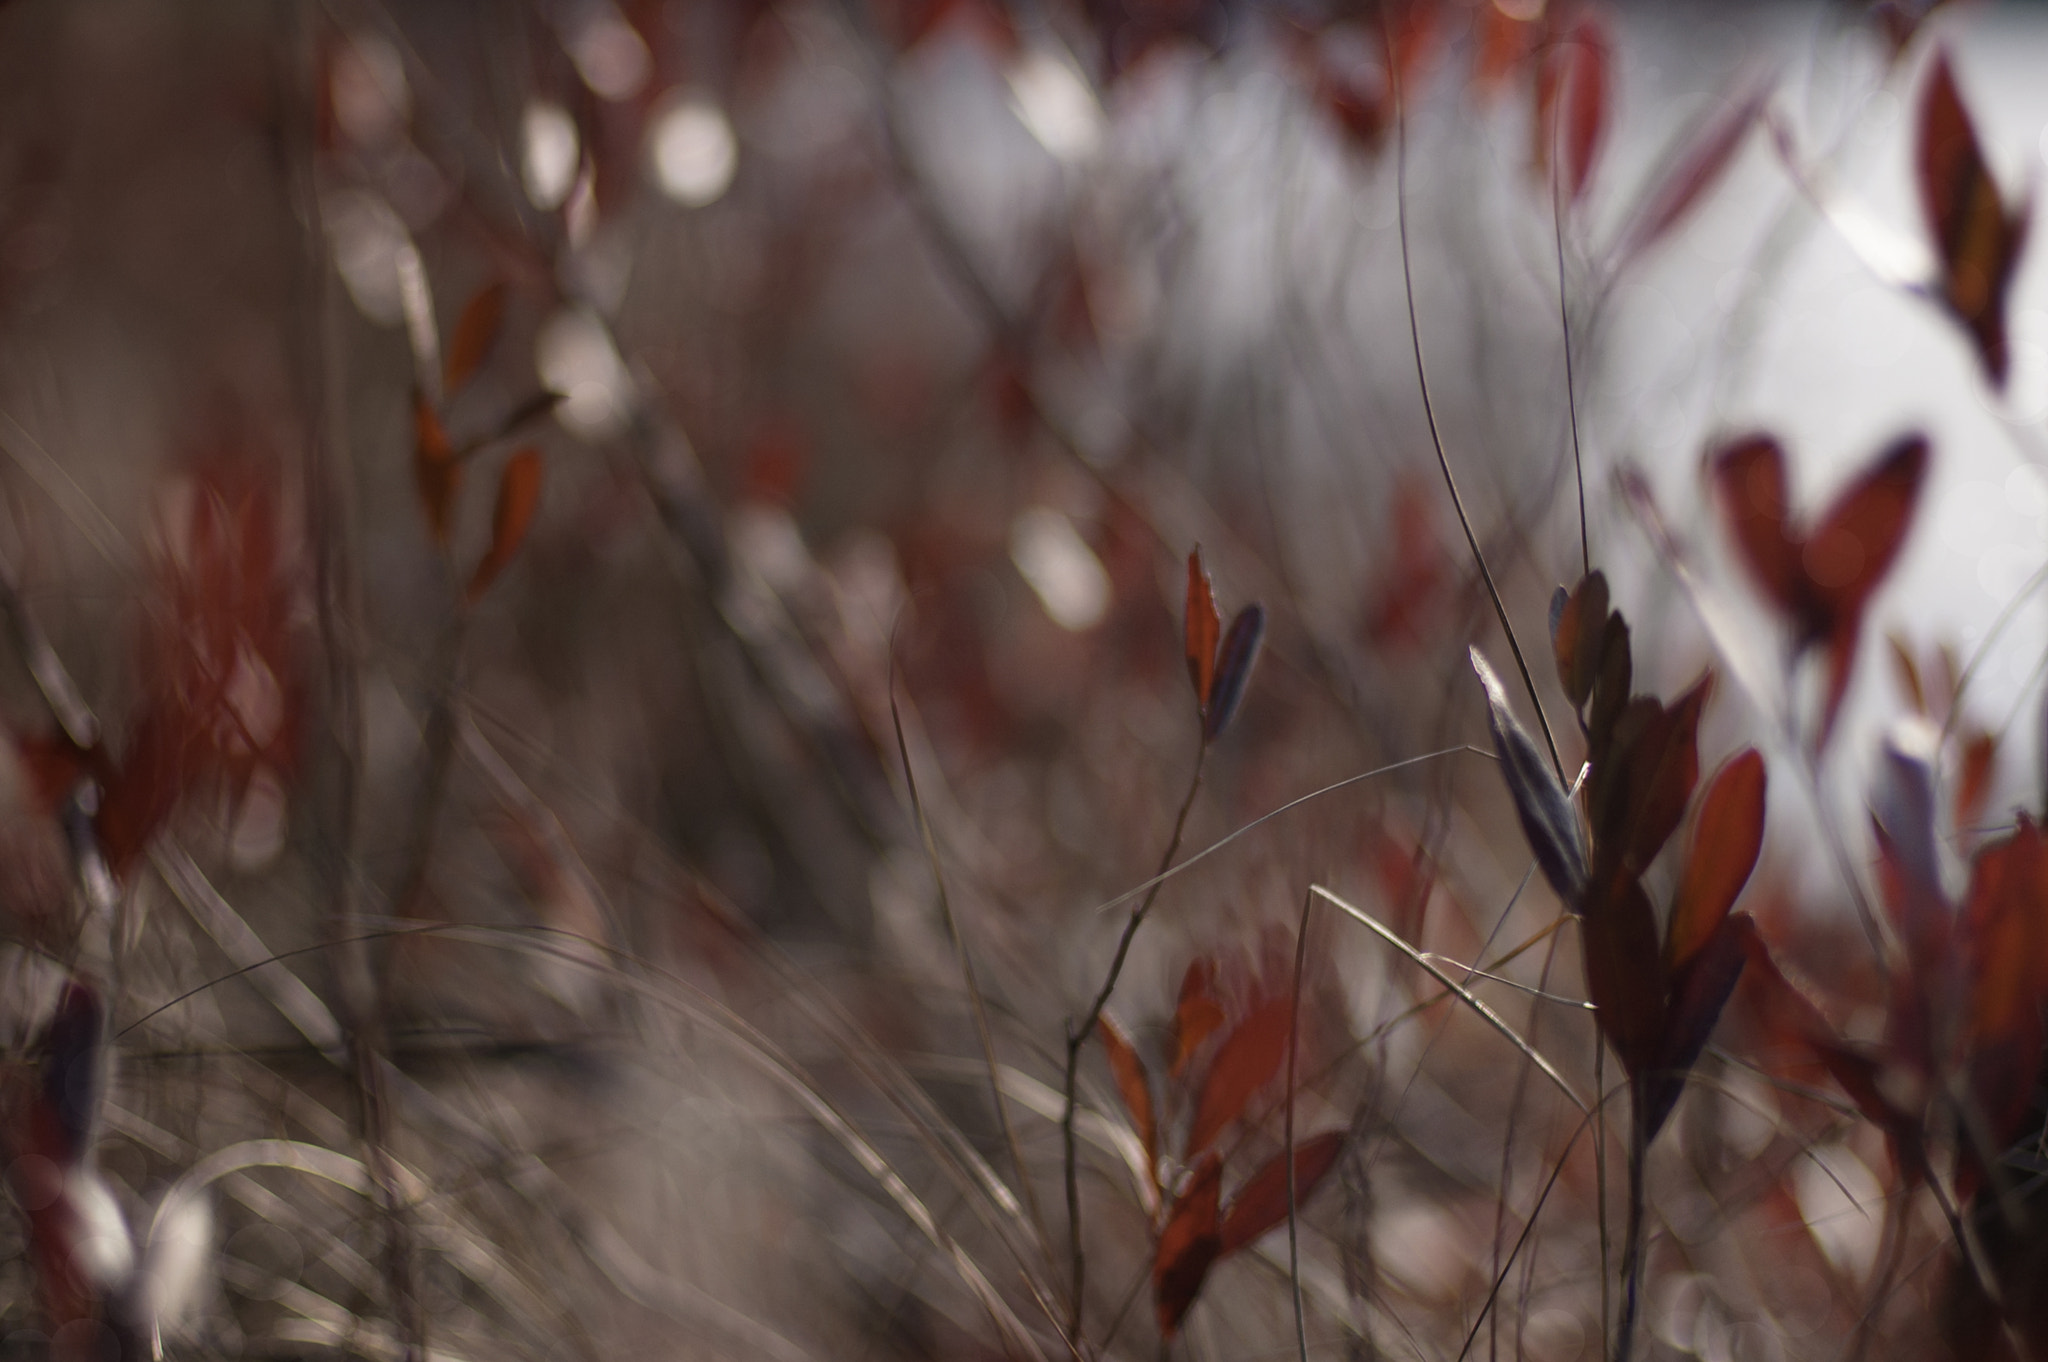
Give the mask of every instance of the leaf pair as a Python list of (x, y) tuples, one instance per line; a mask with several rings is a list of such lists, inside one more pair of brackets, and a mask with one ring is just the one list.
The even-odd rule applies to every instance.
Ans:
[(1895, 440), (1810, 527), (1794, 518), (1790, 509), (1784, 451), (1772, 437), (1756, 434), (1728, 445), (1709, 455), (1708, 476), (1745, 568), (1792, 625), (1795, 653), (1820, 645), (1827, 653), (1827, 674), (1817, 746), (1825, 745), (1848, 688), (1867, 604), (1895, 560), (1914, 515), (1930, 455), (1926, 439), (1915, 432)]
[(1215, 741), (1230, 723), (1240, 705), (1261, 648), (1266, 621), (1264, 607), (1254, 602), (1239, 611), (1224, 634), (1211, 586), (1197, 547), (1189, 555), (1184, 619), (1185, 657), (1198, 702), (1204, 744)]
[(2031, 201), (2008, 211), (1985, 162), (1979, 140), (1960, 96), (1946, 51), (1935, 56), (1919, 109), (1915, 166), (1917, 184), (1938, 256), (1937, 298), (1968, 332), (1993, 387), (2003, 389), (2010, 369), (2005, 305), (2030, 222)]
[[(456, 503), (462, 486), (465, 462), (477, 447), (456, 448), (433, 402), (424, 393), (414, 392), (415, 481), (433, 542), (445, 552), (451, 547)], [(502, 468), (494, 506), (491, 541), (466, 582), (465, 601), (474, 605), (518, 553), (537, 507), (542, 473), (539, 452), (529, 446), (516, 452)], [(506, 296), (503, 281), (488, 285), (473, 296), (460, 314), (445, 357), (445, 390), (452, 395), (472, 378), (488, 354), (502, 326)], [(520, 407), (499, 431), (502, 436), (553, 407), (555, 395), (547, 394)]]

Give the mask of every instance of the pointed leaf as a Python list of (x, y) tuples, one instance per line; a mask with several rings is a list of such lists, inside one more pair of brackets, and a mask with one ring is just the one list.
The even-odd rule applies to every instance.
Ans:
[(446, 550), (452, 531), (454, 502), (460, 489), (463, 470), (437, 413), (424, 395), (414, 394), (414, 413), (416, 444), (414, 468), (417, 486), (432, 538), (436, 546)]
[(1904, 639), (1897, 632), (1887, 634), (1887, 642), (1901, 690), (1916, 713), (1925, 716), (1929, 715), (1927, 695), (1916, 663)]
[(1770, 600), (1788, 612), (1798, 612), (1801, 602), (1797, 544), (1789, 529), (1789, 500), (1783, 451), (1774, 439), (1759, 434), (1727, 446), (1709, 457), (1709, 475), (1719, 504), (1744, 565)]
[(1204, 1040), (1225, 1022), (1226, 1016), (1223, 1006), (1215, 991), (1216, 967), (1213, 959), (1203, 956), (1192, 961), (1184, 974), (1179, 992), (1176, 1011), (1174, 1056), (1170, 1071), (1172, 1077), (1179, 1078)]
[(2017, 1122), (2024, 1117), (2043, 1049), (2041, 1001), (2048, 988), (2048, 839), (2024, 813), (2015, 832), (1983, 848), (1976, 858), (1963, 913), (1970, 944), (1969, 1025), (1971, 1088), (1980, 1115), (2000, 1149), (2018, 1134)]
[(1283, 994), (1264, 1000), (1249, 1013), (1218, 1049), (1204, 1082), (1188, 1137), (1187, 1156), (1192, 1157), (1207, 1149), (1224, 1128), (1240, 1117), (1249, 1099), (1276, 1076), (1284, 1060), (1291, 1022), (1291, 995)]
[(1684, 967), (1717, 932), (1754, 868), (1764, 835), (1766, 807), (1766, 771), (1762, 756), (1749, 748), (1724, 764), (1709, 783), (1697, 810), (1690, 849), (1667, 931), (1666, 964), (1675, 971)]
[(1606, 128), (1611, 87), (1611, 46), (1603, 24), (1589, 11), (1574, 24), (1566, 37), (1567, 71), (1563, 93), (1564, 165), (1568, 194), (1575, 204), (1585, 193)]
[(1675, 975), (1662, 1043), (1652, 1068), (1644, 1076), (1640, 1091), (1645, 1105), (1642, 1114), (1646, 1139), (1655, 1137), (1682, 1092), (1686, 1075), (1698, 1059), (1744, 969), (1747, 957), (1747, 938), (1755, 932), (1752, 919), (1745, 913), (1722, 918), (1708, 938)]
[(1959, 94), (1947, 52), (1934, 57), (1919, 111), (1916, 162), (1918, 188), (1940, 260), (1941, 299), (1969, 332), (1993, 386), (2003, 388), (2009, 363), (2005, 318), (2006, 298), (2028, 227), (2028, 208), (2008, 215), (1982, 155), (1981, 144)]
[(1800, 567), (1817, 602), (1832, 615), (1859, 613), (1896, 558), (1915, 509), (1929, 458), (1927, 440), (1916, 433), (1896, 439), (1837, 499), (1808, 536), (1800, 552)]
[(1141, 1059), (1110, 1016), (1105, 1012), (1101, 1017), (1101, 1032), (1104, 1046), (1119, 1092), (1145, 1153), (1147, 1174), (1155, 1193), (1159, 1190), (1156, 1122), (1147, 1073)]
[(1652, 1068), (1663, 1037), (1666, 1006), (1666, 982), (1654, 913), (1638, 879), (1618, 869), (1592, 887), (1581, 925), (1588, 995), (1597, 1010), (1599, 1025), (1633, 1078)]
[(1171, 1339), (1198, 1296), (1207, 1272), (1222, 1252), (1219, 1233), (1220, 1159), (1212, 1152), (1198, 1163), (1188, 1184), (1174, 1204), (1157, 1244), (1153, 1274), (1156, 1318), (1163, 1339)]
[(1501, 767), (1526, 837), (1547, 880), (1568, 907), (1578, 904), (1586, 879), (1586, 857), (1579, 825), (1566, 792), (1534, 742), (1515, 719), (1499, 679), (1476, 646), (1469, 648), (1469, 657), (1486, 693), (1490, 727)]
[(502, 471), (493, 516), (493, 536), (485, 555), (477, 565), (467, 590), (467, 599), (473, 604), (493, 582), (515, 555), (528, 530), (539, 499), (542, 470), (539, 451), (527, 447), (510, 458)]
[(457, 322), (446, 353), (445, 390), (451, 396), (467, 382), (487, 355), (501, 328), (507, 291), (503, 281), (496, 281), (480, 289), (465, 306)]
[(1596, 570), (1584, 577), (1568, 595), (1560, 587), (1553, 604), (1552, 632), (1553, 650), (1560, 682), (1574, 708), (1583, 710), (1599, 676), (1609, 610), (1609, 590), (1603, 573)]
[(1204, 741), (1215, 741), (1232, 721), (1240, 705), (1259, 654), (1265, 628), (1265, 610), (1257, 603), (1245, 606), (1233, 620), (1223, 640), (1216, 662), (1212, 688), (1204, 717)]
[(1199, 710), (1207, 716), (1216, 667), (1216, 655), (1221, 629), (1221, 622), (1208, 576), (1201, 563), (1200, 550), (1197, 546), (1189, 555), (1187, 589), (1184, 616), (1185, 656), (1197, 697)]
[(1646, 869), (1676, 828), (1690, 799), (1698, 774), (1696, 735), (1700, 714), (1711, 690), (1712, 674), (1708, 673), (1668, 709), (1651, 696), (1635, 697), (1614, 725), (1610, 741), (1595, 753), (1590, 801), (1595, 846), (1602, 861), (1625, 866), (1634, 874)]
[[(1222, 1219), (1220, 1253), (1226, 1255), (1242, 1248), (1285, 1221), (1288, 1211), (1288, 1159), (1284, 1151), (1258, 1170), (1236, 1194)], [(1335, 1129), (1302, 1141), (1295, 1146), (1293, 1159), (1296, 1206), (1304, 1205), (1320, 1180), (1334, 1167), (1343, 1150), (1347, 1132)]]

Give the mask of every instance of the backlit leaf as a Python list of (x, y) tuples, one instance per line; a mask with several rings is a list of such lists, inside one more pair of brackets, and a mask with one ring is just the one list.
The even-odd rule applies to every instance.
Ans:
[(1120, 1094), (1146, 1156), (1147, 1175), (1157, 1192), (1157, 1137), (1155, 1117), (1148, 1077), (1141, 1059), (1113, 1020), (1105, 1012), (1100, 1019), (1103, 1044)]
[[(1286, 1220), (1288, 1209), (1288, 1157), (1282, 1152), (1257, 1171), (1236, 1194), (1223, 1216), (1220, 1234), (1221, 1253), (1228, 1254), (1247, 1245)], [(1347, 1132), (1337, 1129), (1297, 1142), (1293, 1157), (1296, 1205), (1305, 1204), (1317, 1184), (1332, 1169), (1343, 1150)]]
[(1227, 1016), (1215, 990), (1217, 980), (1215, 962), (1205, 955), (1191, 962), (1184, 974), (1179, 992), (1176, 1011), (1174, 1055), (1170, 1071), (1172, 1077), (1179, 1078), (1204, 1040), (1224, 1023)]
[(501, 329), (507, 290), (503, 281), (496, 281), (480, 289), (465, 306), (454, 329), (445, 358), (445, 391), (451, 395), (463, 386), (482, 363)]
[(1204, 1082), (1188, 1137), (1187, 1152), (1189, 1158), (1207, 1149), (1224, 1128), (1240, 1117), (1249, 1099), (1276, 1076), (1284, 1060), (1291, 1021), (1291, 995), (1283, 994), (1266, 999), (1253, 1009), (1219, 1047)]
[(1212, 688), (1204, 715), (1204, 741), (1214, 741), (1228, 727), (1241, 703), (1261, 648), (1265, 626), (1265, 610), (1255, 603), (1243, 608), (1234, 619), (1224, 637), (1216, 662)]
[(539, 451), (529, 448), (518, 451), (508, 460), (501, 474), (494, 510), (492, 538), (484, 556), (477, 565), (467, 589), (467, 598), (472, 604), (484, 593), (515, 555), (526, 535), (539, 500), (542, 470)]
[(1609, 610), (1609, 590), (1603, 573), (1596, 570), (1586, 576), (1567, 596), (1562, 587), (1553, 611), (1552, 642), (1559, 678), (1568, 699), (1576, 709), (1584, 709), (1599, 674)]
[(1684, 1080), (1706, 1044), (1729, 997), (1744, 970), (1747, 957), (1746, 939), (1755, 929), (1747, 913), (1721, 918), (1710, 935), (1674, 975), (1663, 1038), (1652, 1067), (1645, 1073), (1639, 1090), (1643, 1101), (1642, 1118), (1647, 1139), (1655, 1136), (1682, 1092)]
[(1222, 1252), (1219, 1226), (1221, 1160), (1212, 1152), (1197, 1164), (1189, 1183), (1174, 1204), (1157, 1244), (1153, 1273), (1156, 1318), (1163, 1339), (1171, 1339), (1198, 1296), (1206, 1274)]
[(451, 538), (455, 500), (460, 490), (463, 469), (436, 411), (424, 395), (416, 394), (414, 399), (415, 443), (414, 471), (418, 490), (434, 544), (445, 550)]
[(1940, 298), (1969, 332), (1993, 386), (2003, 388), (2009, 364), (2005, 316), (2006, 298), (2028, 227), (2029, 207), (2008, 214), (1983, 157), (1981, 145), (1958, 90), (1947, 52), (1936, 54), (1922, 96), (1917, 127), (1916, 176), (1923, 209), (1930, 225), (1940, 262)]
[(1743, 563), (1769, 598), (1787, 612), (1796, 612), (1800, 604), (1798, 546), (1790, 533), (1788, 488), (1783, 451), (1769, 436), (1753, 436), (1724, 447), (1709, 457), (1709, 477)]
[(1567, 906), (1576, 906), (1583, 894), (1587, 872), (1585, 850), (1578, 821), (1566, 793), (1545, 758), (1511, 712), (1501, 683), (1476, 646), (1469, 649), (1470, 660), (1486, 692), (1490, 727), (1503, 774), (1526, 836), (1546, 879)]
[(1766, 806), (1766, 772), (1763, 758), (1752, 748), (1726, 762), (1711, 780), (1698, 805), (1689, 853), (1674, 905), (1666, 938), (1666, 964), (1675, 970), (1685, 965), (1719, 929), (1754, 868), (1764, 835)]
[(1574, 203), (1584, 195), (1605, 133), (1611, 92), (1611, 46), (1603, 25), (1591, 11), (1582, 14), (1564, 38), (1567, 68), (1563, 92), (1564, 162), (1567, 190)]
[(1723, 107), (1691, 133), (1685, 145), (1669, 158), (1664, 173), (1643, 200), (1642, 206), (1616, 251), (1617, 261), (1623, 265), (1655, 244), (1681, 223), (1700, 199), (1724, 174), (1760, 117), (1769, 97), (1769, 88), (1757, 81), (1733, 102)]
[(1215, 674), (1217, 649), (1221, 631), (1221, 621), (1208, 576), (1201, 563), (1200, 552), (1199, 547), (1190, 552), (1184, 618), (1185, 656), (1201, 713), (1207, 715)]
[(2015, 1124), (2025, 1113), (2043, 1047), (2041, 1000), (2048, 987), (2048, 839), (2031, 819), (2022, 814), (2016, 832), (1984, 847), (1977, 855), (1963, 912), (1971, 945), (1969, 1009), (1972, 1094), (2000, 1149), (2017, 1133)]
[(1953, 815), (1955, 826), (1959, 829), (1967, 828), (1976, 823), (1982, 815), (1989, 795), (1997, 748), (1996, 737), (1990, 733), (1980, 731), (1972, 734), (1963, 745), (1956, 787)]
[(1580, 922), (1589, 999), (1596, 1006), (1599, 1025), (1632, 1077), (1646, 1072), (1653, 1064), (1663, 1039), (1666, 1005), (1666, 983), (1654, 912), (1637, 878), (1618, 869), (1592, 887)]

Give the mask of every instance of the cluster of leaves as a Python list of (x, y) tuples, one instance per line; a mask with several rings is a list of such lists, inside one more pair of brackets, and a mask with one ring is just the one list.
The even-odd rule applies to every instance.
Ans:
[[(1250, 1103), (1279, 1078), (1292, 1040), (1297, 1006), (1290, 986), (1256, 978), (1237, 1000), (1222, 988), (1230, 967), (1213, 956), (1194, 959), (1183, 976), (1167, 1048), (1172, 1056), (1165, 1098), (1188, 1111), (1185, 1141), (1170, 1160), (1160, 1146), (1161, 1105), (1155, 1103), (1153, 1082), (1135, 1046), (1109, 1015), (1103, 1018), (1103, 1042), (1120, 1095), (1145, 1154), (1148, 1202), (1154, 1209), (1154, 1304), (1162, 1337), (1174, 1337), (1213, 1265), (1278, 1226), (1289, 1215), (1289, 1154), (1276, 1155), (1244, 1180), (1225, 1203), (1221, 1193), (1227, 1151), (1216, 1148), (1220, 1136), (1246, 1116)], [(1292, 1151), (1296, 1203), (1304, 1201), (1341, 1155), (1346, 1132), (1332, 1129), (1297, 1141)], [(1162, 1184), (1162, 1165), (1182, 1171), (1176, 1187)]]

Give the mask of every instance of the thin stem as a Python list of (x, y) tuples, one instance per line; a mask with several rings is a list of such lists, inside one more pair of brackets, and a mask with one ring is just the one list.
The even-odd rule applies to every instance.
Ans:
[(1628, 1362), (1631, 1351), (1633, 1328), (1637, 1313), (1645, 1248), (1642, 1235), (1644, 1212), (1644, 1178), (1647, 1144), (1640, 1090), (1632, 1082), (1630, 1086), (1631, 1116), (1631, 1136), (1628, 1167), (1629, 1189), (1624, 1245), (1622, 1312), (1614, 1345), (1615, 1362)]
[(1078, 1346), (1081, 1336), (1085, 1282), (1085, 1270), (1079, 1202), (1076, 1128), (1079, 1051), (1094, 1031), (1125, 964), (1135, 934), (1156, 901), (1183, 838), (1186, 823), (1200, 786), (1208, 744), (1204, 740), (1199, 746), (1189, 785), (1176, 817), (1172, 834), (1151, 887), (1126, 922), (1106, 977), (1081, 1021), (1069, 1031), (1064, 1076), (1062, 1119), (1063, 1170), (1072, 1268), (1068, 1337)]
[(1305, 895), (1297, 932), (1285, 1073), (1284, 1130), (1287, 1190), (1288, 1264), (1299, 1362), (1308, 1362), (1304, 1307), (1299, 1268), (1298, 1228), (1298, 1181), (1295, 1157), (1295, 1105), (1301, 989), (1304, 975), (1306, 941), (1315, 895), (1311, 892)]
[(1562, 784), (1566, 778), (1555, 740), (1531, 673), (1495, 581), (1483, 556), (1445, 450), (1430, 393), (1417, 319), (1409, 238), (1406, 184), (1406, 108), (1396, 66), (1391, 66), (1395, 104), (1397, 211), (1402, 267), (1410, 334), (1424, 414), (1440, 470), (1469, 549), (1508, 642), (1522, 680), (1534, 706), (1555, 772)]

